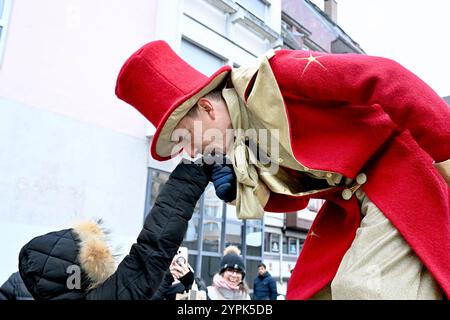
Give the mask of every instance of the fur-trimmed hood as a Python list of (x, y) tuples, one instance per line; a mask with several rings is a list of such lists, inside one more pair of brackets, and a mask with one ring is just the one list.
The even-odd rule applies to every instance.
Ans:
[(101, 219), (99, 224), (92, 221), (86, 221), (79, 224), (73, 228), (73, 231), (79, 240), (79, 253), (78, 257), (80, 265), (90, 280), (90, 289), (95, 288), (113, 274), (116, 268), (115, 260), (106, 238), (107, 233), (105, 229), (102, 228)]
[(35, 238), (28, 242), (22, 249), (19, 256), (19, 270), (25, 284), (34, 297), (40, 299), (74, 299), (84, 295), (90, 290), (97, 287), (113, 274), (116, 269), (115, 259), (107, 240), (107, 231), (103, 228), (101, 220), (97, 221), (83, 221), (72, 228), (49, 233)]

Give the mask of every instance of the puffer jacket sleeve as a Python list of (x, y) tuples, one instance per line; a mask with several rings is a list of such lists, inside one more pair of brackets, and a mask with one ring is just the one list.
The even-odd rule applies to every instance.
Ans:
[(14, 272), (8, 279), (0, 288), (0, 300), (33, 300), (32, 296), (27, 289), (20, 276), (19, 272)]
[(14, 293), (15, 289), (11, 277), (0, 287), (0, 300), (13, 300), (15, 299), (15, 295)]
[(181, 162), (172, 173), (156, 200), (155, 204), (144, 222), (144, 226), (130, 252), (119, 265), (115, 273), (100, 286), (88, 293), (86, 299), (109, 299), (116, 300), (151, 299), (160, 285), (167, 270), (182, 241), (197, 202), (208, 184), (208, 178), (203, 166)]
[(163, 300), (165, 299), (165, 295), (168, 290), (171, 286), (174, 281), (174, 279), (170, 271), (171, 270), (167, 270), (164, 276), (164, 278), (161, 284), (151, 299), (154, 300)]

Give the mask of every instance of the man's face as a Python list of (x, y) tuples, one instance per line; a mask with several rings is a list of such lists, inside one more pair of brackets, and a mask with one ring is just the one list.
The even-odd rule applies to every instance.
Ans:
[(210, 154), (226, 154), (228, 147), (232, 141), (233, 135), (231, 121), (226, 104), (223, 100), (217, 100), (205, 98), (201, 98), (196, 106), (197, 112), (193, 115), (187, 115), (179, 122), (172, 135), (172, 141), (178, 142), (189, 155), (190, 157), (194, 158), (199, 154), (205, 155)]
[(259, 266), (261, 267), (258, 267), (258, 273), (261, 277), (262, 276), (265, 274), (266, 270), (263, 266)]

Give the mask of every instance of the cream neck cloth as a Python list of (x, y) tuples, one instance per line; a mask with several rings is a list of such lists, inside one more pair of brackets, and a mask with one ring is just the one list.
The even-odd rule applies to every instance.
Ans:
[(237, 180), (236, 214), (239, 219), (262, 219), (264, 214), (264, 207), (268, 200), (270, 193), (264, 183), (260, 183), (257, 169), (255, 165), (257, 162), (255, 157), (248, 147), (245, 142), (245, 132), (249, 127), (249, 120), (247, 111), (244, 104), (237, 94), (235, 90), (231, 88), (224, 88), (222, 94), (228, 107), (232, 124), (234, 130), (235, 138), (234, 142), (229, 150), (228, 155), (233, 165)]

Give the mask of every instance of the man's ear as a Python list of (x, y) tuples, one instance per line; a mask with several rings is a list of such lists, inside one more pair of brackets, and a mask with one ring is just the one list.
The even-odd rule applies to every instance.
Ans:
[(201, 110), (205, 111), (212, 120), (215, 120), (215, 108), (211, 101), (209, 99), (205, 98), (201, 98), (198, 102), (197, 104)]

